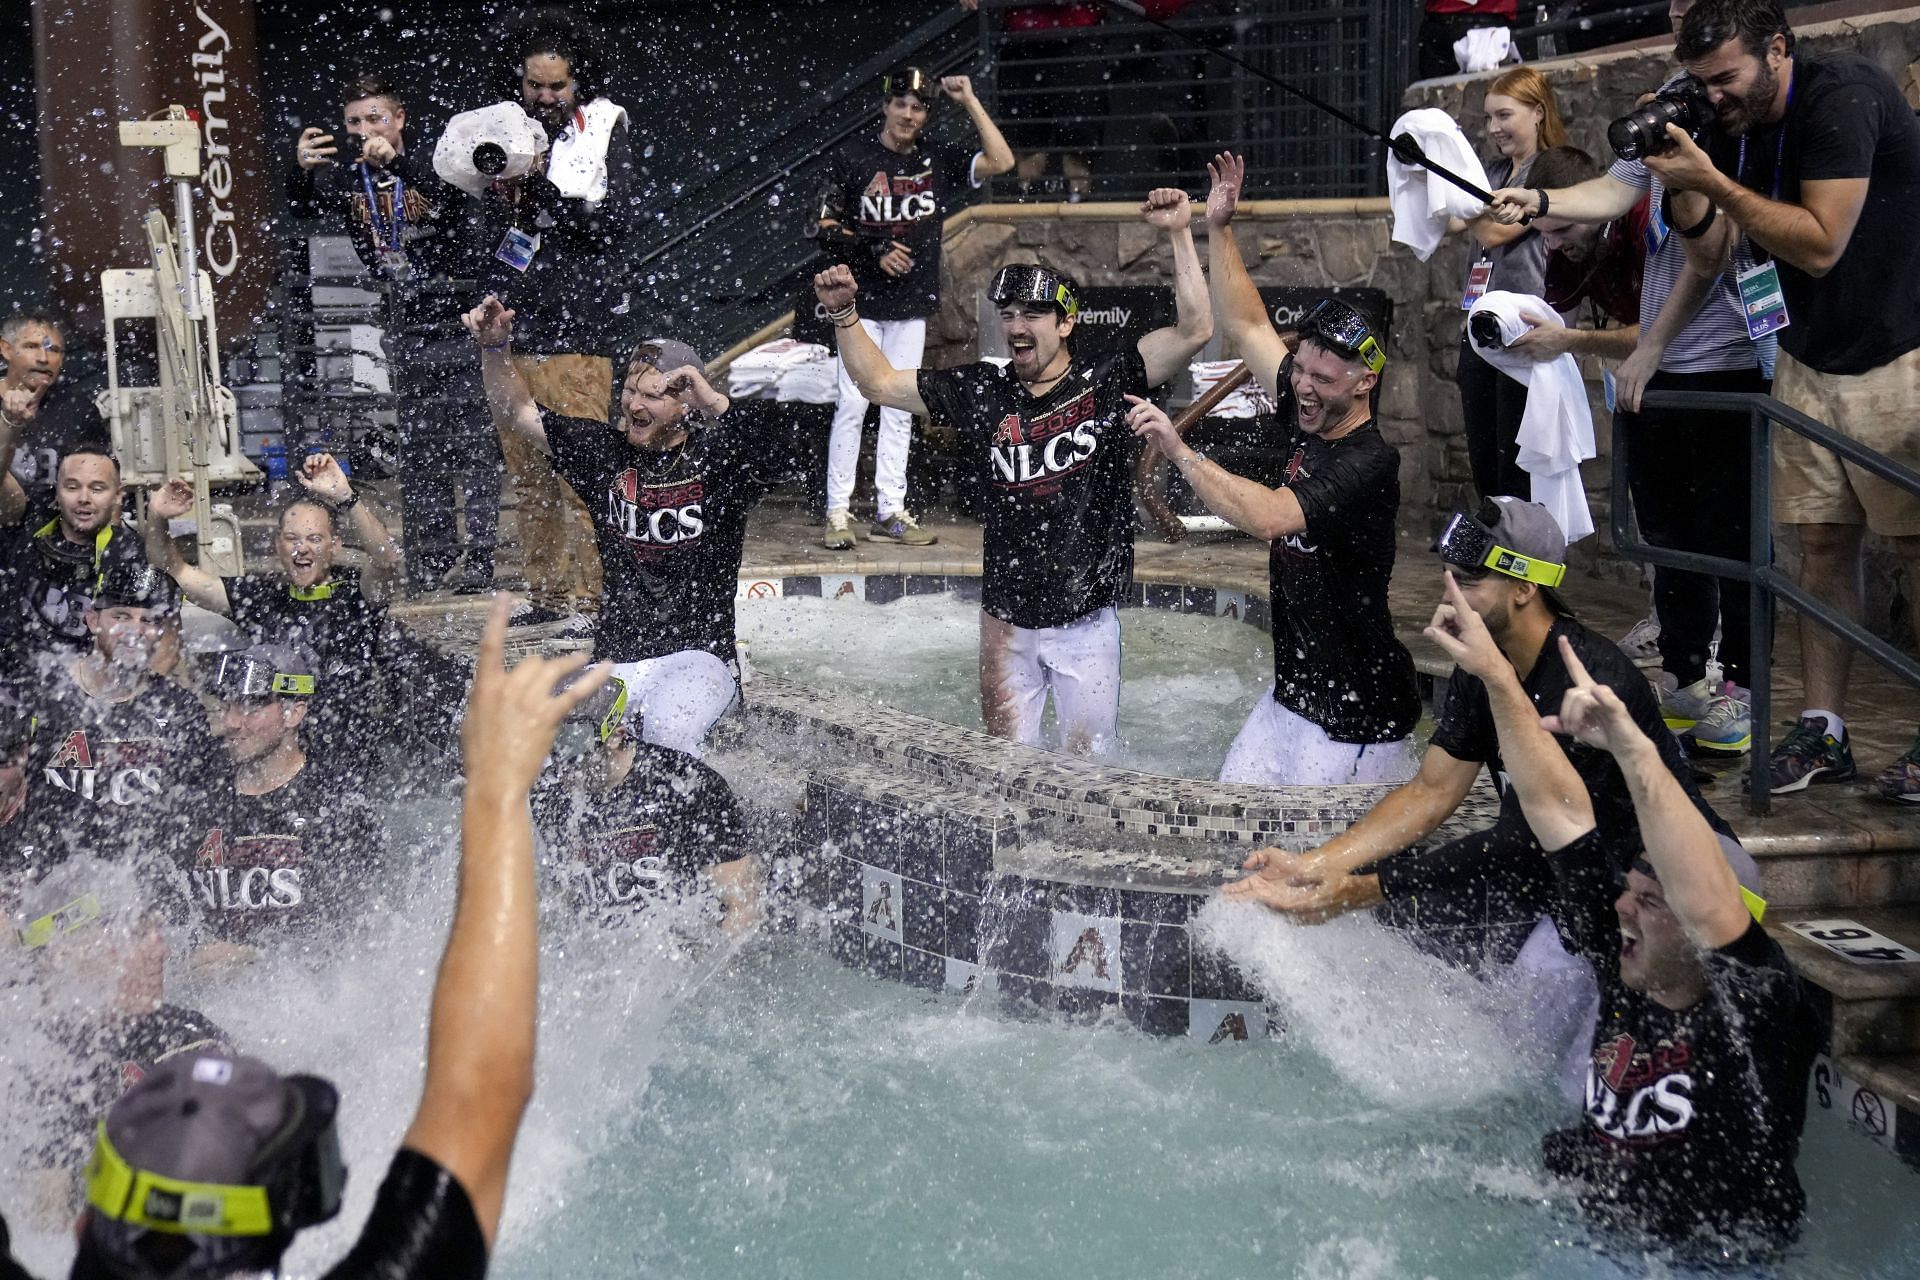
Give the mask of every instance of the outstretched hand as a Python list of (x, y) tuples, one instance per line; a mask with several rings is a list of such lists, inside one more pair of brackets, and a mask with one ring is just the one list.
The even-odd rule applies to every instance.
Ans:
[(1229, 225), (1235, 213), (1245, 179), (1245, 160), (1230, 152), (1221, 152), (1207, 166), (1211, 184), (1206, 206), (1206, 219), (1210, 229), (1224, 229)]
[(1577, 740), (1618, 755), (1650, 742), (1613, 688), (1596, 683), (1576, 655), (1568, 638), (1562, 635), (1558, 640), (1561, 657), (1572, 683), (1564, 697), (1559, 715), (1542, 717), (1541, 726), (1550, 733), (1572, 736)]
[(194, 492), (191, 481), (177, 475), (151, 491), (148, 498), (147, 512), (150, 519), (171, 520), (184, 516), (194, 508)]
[(345, 502), (352, 494), (351, 484), (338, 462), (331, 453), (318, 453), (307, 456), (295, 478), (306, 490), (332, 503)]
[(23, 425), (37, 416), (40, 402), (39, 396), (27, 387), (7, 389), (0, 393), (0, 411), (16, 425)]
[[(468, 794), (480, 798), (525, 798), (552, 748), (554, 736), (566, 714), (609, 678), (612, 668), (605, 663), (587, 667), (588, 655), (579, 652), (556, 660), (530, 655), (509, 671), (504, 664), (505, 637), (513, 600), (504, 593), (496, 595), (482, 636), (462, 731)], [(561, 681), (577, 672), (578, 678), (556, 692)]]
[(837, 311), (853, 303), (859, 290), (850, 267), (844, 264), (835, 264), (814, 276), (814, 290), (819, 301), (831, 311)]
[(1190, 221), (1191, 198), (1185, 191), (1175, 188), (1163, 187), (1150, 190), (1141, 207), (1142, 218), (1148, 225), (1165, 230), (1173, 230), (1186, 226)]
[(1180, 453), (1181, 443), (1179, 436), (1166, 412), (1152, 401), (1136, 395), (1128, 394), (1123, 398), (1130, 404), (1125, 414), (1125, 420), (1135, 436), (1146, 440), (1164, 456), (1172, 460)]
[(1374, 905), (1380, 900), (1376, 877), (1354, 876), (1327, 866), (1317, 852), (1295, 853), (1272, 847), (1251, 853), (1242, 866), (1251, 873), (1222, 887), (1222, 895), (1231, 900), (1259, 902), (1302, 923), (1319, 923), (1358, 908)]
[(1447, 654), (1465, 673), (1487, 681), (1511, 666), (1482, 619), (1465, 598), (1451, 570), (1444, 572), (1443, 599), (1423, 633)]
[(1504, 225), (1517, 225), (1527, 218), (1537, 214), (1539, 197), (1535, 189), (1520, 187), (1511, 187), (1494, 190), (1487, 212), (1498, 222)]
[(462, 315), (462, 323), (479, 344), (490, 347), (503, 346), (511, 340), (513, 321), (517, 312), (503, 305), (496, 295), (488, 294), (478, 307)]

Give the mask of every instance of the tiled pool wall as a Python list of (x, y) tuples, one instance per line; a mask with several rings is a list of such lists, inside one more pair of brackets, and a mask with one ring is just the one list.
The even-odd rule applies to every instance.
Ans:
[[(790, 736), (795, 758), (812, 761), (801, 816), (761, 815), (804, 905), (802, 921), (843, 964), (920, 988), (961, 992), (1012, 1014), (1091, 1022), (1118, 1016), (1146, 1033), (1219, 1043), (1262, 1039), (1284, 1032), (1282, 1014), (1227, 957), (1202, 944), (1191, 919), (1252, 846), (1317, 846), (1370, 808), (1384, 787), (1261, 788), (1143, 774), (1000, 741), (976, 730), (931, 721), (841, 693), (760, 675), (747, 689), (743, 719), (756, 729)], [(1811, 1112), (1863, 1134), (1920, 1168), (1920, 1115), (1853, 1081), (1822, 1055), (1809, 1082)], [(978, 576), (938, 574), (799, 574), (741, 579), (742, 597), (811, 596), (874, 604), (943, 592), (978, 600)], [(1125, 604), (1229, 617), (1267, 630), (1267, 602), (1251, 594), (1203, 587), (1136, 582)], [(1497, 802), (1483, 778), (1465, 805), (1431, 839), (1435, 843), (1490, 824)]]

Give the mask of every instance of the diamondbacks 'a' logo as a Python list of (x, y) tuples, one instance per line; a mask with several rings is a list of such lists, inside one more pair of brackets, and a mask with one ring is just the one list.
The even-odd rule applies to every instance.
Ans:
[(1637, 1045), (1632, 1036), (1621, 1034), (1607, 1044), (1594, 1049), (1593, 1058), (1595, 1066), (1601, 1070), (1602, 1076), (1609, 1088), (1617, 1091), (1622, 1087), (1631, 1068)]
[(74, 730), (54, 753), (48, 767), (59, 768), (94, 768), (93, 756), (85, 730)]

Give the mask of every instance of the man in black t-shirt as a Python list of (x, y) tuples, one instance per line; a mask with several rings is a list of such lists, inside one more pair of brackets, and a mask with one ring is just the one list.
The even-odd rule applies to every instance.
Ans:
[(985, 484), (980, 672), (983, 714), (989, 733), (1037, 745), (1050, 691), (1064, 744), (1072, 751), (1089, 752), (1116, 734), (1119, 691), (1119, 625), (1114, 606), (1130, 582), (1133, 552), (1133, 467), (1139, 445), (1126, 425), (1127, 395), (1139, 396), (1177, 376), (1212, 333), (1205, 286), (1189, 225), (1191, 202), (1184, 191), (1160, 187), (1142, 205), (1143, 220), (1166, 231), (1172, 248), (1177, 323), (1142, 336), (1136, 347), (1084, 365), (1069, 345), (1080, 308), (1074, 282), (1050, 267), (1021, 264), (1003, 267), (989, 287), (1012, 355), (1005, 367), (985, 361), (944, 370), (896, 369), (857, 320), (858, 283), (847, 266), (835, 266), (815, 277), (815, 290), (836, 328), (841, 358), (866, 397), (878, 403), (937, 418), (955, 428), (978, 461)]
[(111, 859), (169, 854), (191, 841), (212, 797), (226, 786), (226, 766), (209, 730), (207, 712), (187, 690), (151, 674), (152, 662), (179, 626), (179, 593), (165, 575), (144, 561), (110, 567), (85, 618), (94, 640), (93, 650), (54, 669), (28, 691), (37, 725), (28, 755), (28, 788), (19, 843), (8, 842), (9, 863), (54, 864), (82, 854)]
[[(335, 137), (317, 125), (301, 131), (287, 185), (290, 206), (302, 216), (323, 217), (345, 231), (366, 270), (390, 283), (400, 324), (385, 335), (399, 414), (400, 476), (409, 586), (422, 590), (436, 588), (463, 552), (467, 561), (458, 582), (463, 589), (482, 590), (492, 582), (502, 464), (499, 442), (486, 416), (470, 401), (475, 356), (452, 314), (450, 280), (463, 280), (470, 289), (485, 259), (475, 238), (470, 198), (437, 176), (428, 157), (406, 150), (407, 109), (398, 88), (380, 77), (360, 76), (341, 87), (338, 102), (353, 149), (349, 163), (338, 163)], [(464, 498), (466, 544), (463, 549), (455, 516)]]
[(1220, 770), (1221, 781), (1276, 785), (1406, 781), (1417, 767), (1410, 735), (1421, 711), (1411, 657), (1395, 635), (1386, 597), (1396, 552), (1400, 460), (1374, 423), (1370, 400), (1387, 361), (1366, 317), (1342, 301), (1324, 300), (1306, 317), (1294, 352), (1275, 331), (1241, 258), (1230, 226), (1244, 176), (1244, 161), (1224, 152), (1209, 166), (1213, 181), (1208, 203), (1213, 304), (1236, 348), (1276, 402), (1291, 454), (1283, 487), (1275, 488), (1235, 475), (1184, 445), (1163, 410), (1136, 397), (1128, 416), (1134, 430), (1170, 459), (1209, 509), (1243, 530), (1270, 542), (1270, 587), (1275, 683), (1249, 716)]
[(308, 654), (288, 645), (259, 645), (222, 655), (210, 688), (222, 705), (223, 742), (233, 766), (232, 785), (197, 845), (180, 851), (195, 903), (213, 939), (245, 948), (341, 934), (379, 908), (387, 838), (384, 817), (349, 780), (313, 766), (300, 739), (318, 683)]
[[(1670, 190), (1702, 192), (1744, 234), (1760, 263), (1737, 282), (1751, 330), (1778, 329), (1780, 352), (1772, 393), (1777, 399), (1910, 469), (1920, 463), (1920, 214), (1920, 122), (1890, 75), (1862, 54), (1795, 55), (1793, 33), (1777, 0), (1698, 0), (1682, 22), (1675, 54), (1702, 84), (1717, 113), (1703, 147), (1671, 127), (1672, 146), (1644, 161)], [(1920, 574), (1920, 499), (1790, 431), (1773, 431), (1773, 519), (1799, 528), (1801, 585), (1860, 620), (1859, 579), (1863, 526), (1887, 539), (1912, 578)], [(1852, 651), (1822, 625), (1801, 619), (1807, 702), (1796, 727), (1772, 754), (1773, 792), (1851, 781), (1856, 773), (1844, 722)], [(1920, 800), (1920, 740), (1875, 782), (1892, 799)], [(1912, 619), (1920, 626), (1920, 593), (1908, 592)]]
[[(816, 230), (827, 257), (850, 267), (863, 292), (863, 326), (891, 363), (903, 369), (921, 362), (927, 318), (938, 310), (943, 220), (965, 191), (1014, 168), (1014, 155), (964, 75), (941, 79), (939, 88), (965, 108), (981, 139), (977, 154), (921, 138), (937, 98), (930, 79), (920, 68), (906, 67), (882, 81), (883, 124), (877, 138), (849, 141), (831, 159), (821, 195)], [(869, 539), (924, 546), (936, 540), (906, 512), (905, 495), (912, 415), (896, 407), (882, 407), (876, 449), (876, 509)], [(840, 551), (854, 546), (849, 511), (868, 404), (842, 361), (828, 458), (826, 547)]]
[(683, 752), (639, 740), (626, 716), (626, 687), (615, 678), (572, 711), (556, 739), (555, 762), (533, 792), (534, 823), (544, 842), (548, 883), (578, 916), (608, 926), (643, 917), (654, 905), (709, 898), (723, 930), (737, 933), (760, 919), (762, 871), (748, 848), (747, 828), (730, 786), (720, 773)]
[[(187, 598), (203, 608), (227, 616), (252, 644), (288, 644), (314, 655), (319, 688), (305, 730), (307, 748), (333, 771), (363, 777), (375, 764), (367, 748), (387, 735), (374, 724), (379, 703), (406, 710), (402, 719), (436, 746), (449, 746), (466, 669), (406, 633), (366, 591), (399, 570), (400, 557), (393, 539), (329, 454), (313, 454), (295, 474), (305, 493), (279, 509), (274, 547), (279, 572), (220, 577), (186, 562), (169, 533), (168, 522), (191, 507), (191, 487), (179, 476), (149, 494), (146, 553), (178, 582)], [(336, 564), (343, 547), (342, 529), (348, 525), (373, 558), (367, 574)]]
[[(12, 431), (11, 465), (0, 465), (0, 471), (10, 471), (24, 492), (29, 507), (52, 508), (59, 459), (80, 444), (110, 451), (110, 429), (90, 400), (61, 378), (65, 365), (65, 340), (62, 322), (49, 312), (20, 310), (0, 324), (0, 359), (7, 366), (0, 378), (0, 440)], [(6, 464), (7, 445), (0, 443), (0, 464)]]
[[(514, 1144), (533, 1087), (539, 939), (529, 794), (562, 717), (607, 678), (602, 668), (579, 674), (585, 658), (525, 660), (510, 673), (502, 668), (509, 602), (501, 597), (488, 620), (463, 726), (466, 768), (458, 894), (448, 941), (436, 976), (420, 1102), (355, 1246), (322, 1280), (480, 1280), (496, 1240)], [(339, 1097), (333, 1085), (312, 1076), (281, 1076), (258, 1060), (195, 1052), (163, 1061), (103, 1117), (87, 1172), (87, 1200), (73, 1280), (152, 1280), (187, 1274), (213, 1279), (276, 1271), (295, 1234), (338, 1215), (346, 1175), (335, 1120)], [(578, 674), (560, 693), (555, 684)]]
[[(1601, 996), (1584, 1083), (1582, 1123), (1547, 1135), (1542, 1152), (1550, 1172), (1573, 1181), (1588, 1217), (1647, 1241), (1721, 1261), (1785, 1244), (1796, 1235), (1806, 1199), (1793, 1169), (1804, 1119), (1808, 1072), (1826, 1034), (1816, 992), (1801, 980), (1758, 920), (1764, 908), (1725, 856), (1724, 841), (1673, 775), (1660, 742), (1646, 733), (1643, 717), (1585, 667), (1567, 636), (1539, 660), (1558, 669), (1562, 698), (1545, 709), (1520, 680), (1473, 606), (1453, 586), (1427, 633), (1486, 688), (1511, 794), (1552, 870), (1552, 916), (1572, 950), (1592, 962)], [(1585, 772), (1555, 739), (1608, 756), (1622, 777), (1632, 824), (1627, 867), (1601, 827)]]
[[(0, 469), (0, 524), (13, 526), (0, 529), (0, 678), (29, 676), (48, 665), (84, 653), (93, 645), (85, 617), (100, 578), (111, 566), (146, 563), (137, 538), (121, 517), (122, 488), (118, 463), (110, 453), (89, 444), (70, 449), (59, 462), (53, 508), (28, 509), (24, 490), (12, 475)], [(0, 456), (8, 453), (0, 439)]]
[[(1255, 873), (1226, 887), (1230, 896), (1254, 898), (1282, 911), (1318, 918), (1361, 907), (1383, 906), (1382, 916), (1445, 956), (1469, 965), (1504, 964), (1516, 954), (1553, 898), (1552, 876), (1509, 787), (1484, 681), (1456, 668), (1439, 703), (1438, 722), (1418, 772), (1340, 835), (1310, 853), (1258, 850), (1244, 865)], [(1664, 724), (1657, 699), (1643, 675), (1610, 641), (1578, 623), (1555, 590), (1564, 572), (1565, 540), (1552, 516), (1540, 505), (1505, 497), (1488, 502), (1479, 519), (1458, 514), (1443, 533), (1438, 551), (1469, 606), (1484, 620), (1535, 706), (1551, 711), (1568, 688), (1565, 667), (1552, 657), (1565, 637), (1596, 680), (1615, 692), (1653, 743), (1677, 785), (1730, 846), (1729, 855), (1745, 861), (1726, 826), (1699, 795), (1683, 752)], [(1612, 755), (1571, 741), (1565, 749), (1591, 793), (1600, 842), (1621, 869), (1631, 862), (1638, 837), (1629, 790)], [(1502, 794), (1494, 826), (1433, 848), (1411, 849), (1457, 809), (1485, 765)]]
[(660, 338), (639, 344), (626, 362), (615, 423), (573, 418), (541, 409), (509, 352), (515, 313), (490, 296), (464, 319), (481, 346), (483, 379), (497, 425), (551, 456), (555, 470), (584, 502), (593, 520), (605, 579), (595, 630), (595, 657), (612, 664), (642, 722), (644, 740), (699, 756), (707, 732), (736, 698), (735, 596), (748, 514), (790, 465), (792, 419), (774, 402), (733, 402), (707, 384), (698, 356), (684, 343)]

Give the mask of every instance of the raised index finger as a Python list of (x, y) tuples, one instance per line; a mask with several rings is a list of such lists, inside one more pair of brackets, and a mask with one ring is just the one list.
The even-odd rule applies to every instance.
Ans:
[(1574, 688), (1583, 689), (1595, 688), (1596, 683), (1575, 653), (1568, 637), (1561, 635), (1558, 642), (1562, 659), (1572, 681)]
[(494, 595), (490, 611), (481, 635), (476, 661), (476, 678), (500, 675), (504, 670), (504, 645), (508, 622), (512, 607), (512, 599), (507, 593), (501, 592)]

